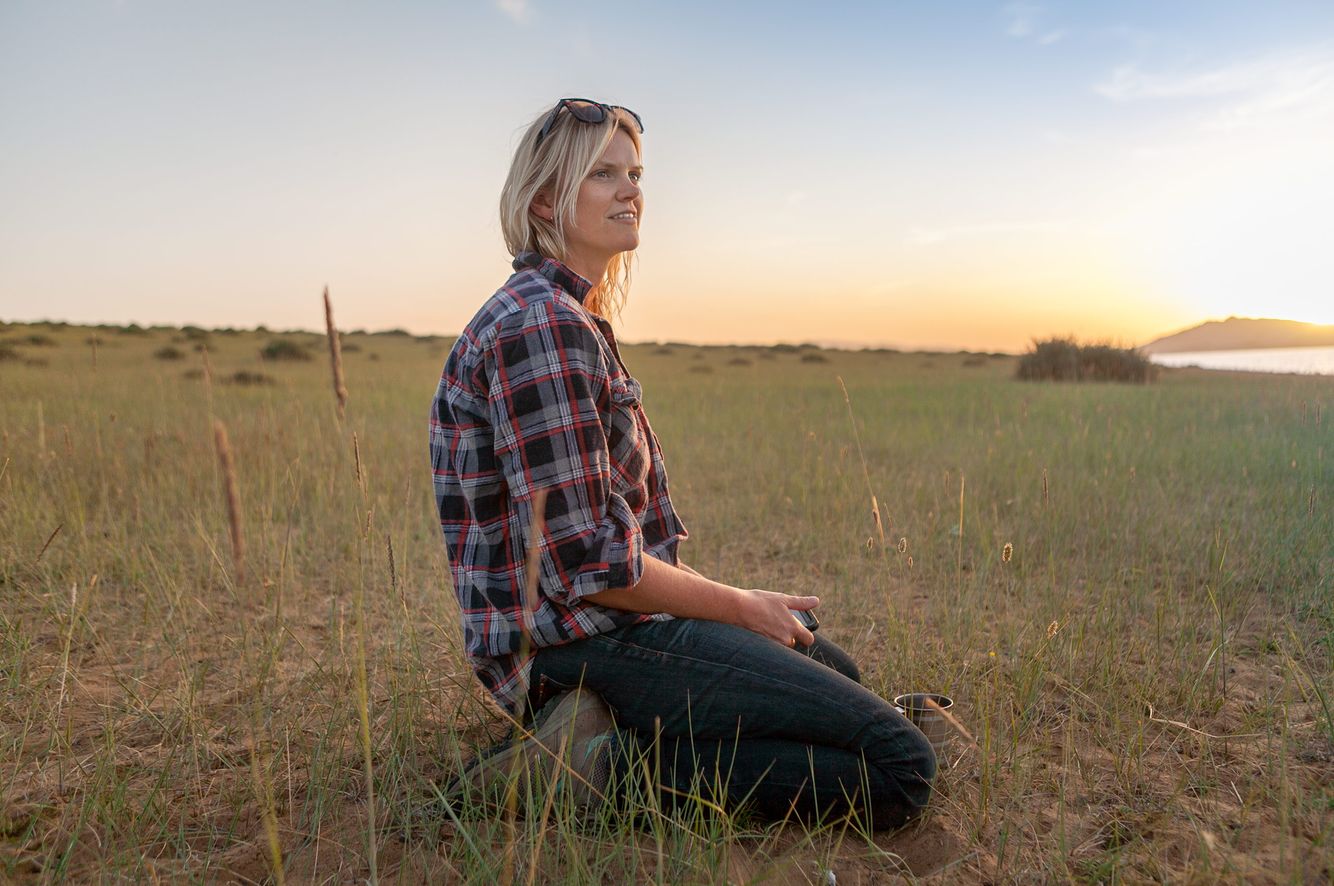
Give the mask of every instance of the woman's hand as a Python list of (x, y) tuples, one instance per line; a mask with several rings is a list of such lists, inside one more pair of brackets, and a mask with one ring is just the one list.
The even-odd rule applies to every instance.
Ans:
[(814, 634), (794, 618), (791, 610), (811, 610), (820, 604), (817, 596), (798, 596), (757, 589), (740, 590), (742, 605), (738, 607), (736, 624), (788, 647), (797, 645), (810, 646), (814, 641)]

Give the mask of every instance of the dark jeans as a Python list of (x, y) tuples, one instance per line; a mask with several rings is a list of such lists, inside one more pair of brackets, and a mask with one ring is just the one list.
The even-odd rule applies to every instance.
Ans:
[(533, 662), (530, 702), (534, 710), (556, 693), (581, 685), (598, 693), (610, 707), (623, 734), (660, 764), (658, 777), (667, 788), (688, 794), (700, 785), (723, 787), (722, 803), (732, 808), (743, 801), (764, 818), (779, 819), (791, 814), (805, 820), (852, 812), (868, 830), (898, 827), (926, 805), (936, 768), (935, 756), (925, 737), (886, 701), (860, 684), (858, 669), (842, 649), (816, 632), (815, 645), (793, 650), (745, 629), (708, 620), (679, 619), (628, 626), (570, 644), (539, 649)]

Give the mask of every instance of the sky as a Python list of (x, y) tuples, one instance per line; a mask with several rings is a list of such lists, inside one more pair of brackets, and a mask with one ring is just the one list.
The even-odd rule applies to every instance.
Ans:
[(1334, 2), (915, 3), (478, 0), (471, 2), (245, 2), (0, 0), (0, 319), (319, 329), (327, 284), (340, 327), (455, 334), (511, 273), (498, 222), (498, 195), (521, 131), (563, 96), (587, 97), (636, 109), (644, 121), (645, 207), (633, 287), (617, 332), (623, 340), (756, 343), (813, 341), (851, 345), (1021, 351), (1034, 339), (1060, 333), (1133, 345), (1207, 320), (1236, 315), (1334, 323), (1334, 251), (1327, 242), (1334, 208)]

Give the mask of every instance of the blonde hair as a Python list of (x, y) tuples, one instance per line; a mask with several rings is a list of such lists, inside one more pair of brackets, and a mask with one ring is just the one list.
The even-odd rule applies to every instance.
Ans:
[[(500, 218), (505, 244), (513, 257), (524, 251), (534, 251), (563, 262), (569, 261), (565, 229), (574, 224), (579, 187), (607, 148), (619, 128), (630, 136), (637, 154), (641, 153), (641, 139), (635, 120), (623, 109), (616, 109), (599, 124), (558, 119), (538, 147), (537, 140), (549, 111), (536, 118), (525, 132), (515, 152), (500, 198)], [(615, 254), (606, 267), (601, 281), (596, 283), (582, 302), (587, 309), (608, 319), (618, 315), (628, 295), (634, 252), (630, 251)], [(534, 197), (544, 190), (552, 196), (553, 221), (544, 220), (530, 211)], [(560, 116), (571, 116), (567, 108)]]

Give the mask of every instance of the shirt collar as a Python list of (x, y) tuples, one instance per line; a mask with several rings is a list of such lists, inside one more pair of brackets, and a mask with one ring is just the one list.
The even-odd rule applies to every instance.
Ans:
[(569, 294), (582, 304), (587, 294), (592, 289), (592, 283), (557, 260), (542, 255), (534, 251), (522, 251), (515, 257), (512, 266), (515, 271), (534, 269), (542, 276)]

